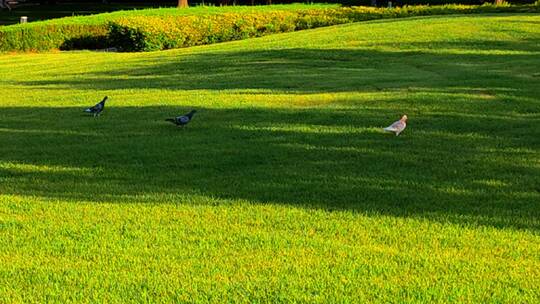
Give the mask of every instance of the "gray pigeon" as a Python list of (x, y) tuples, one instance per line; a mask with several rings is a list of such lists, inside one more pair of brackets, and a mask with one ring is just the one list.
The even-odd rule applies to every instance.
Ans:
[(188, 113), (184, 115), (173, 118), (169, 118), (165, 119), (165, 120), (173, 123), (178, 126), (182, 127), (186, 125), (191, 121), (193, 116), (196, 112), (196, 110), (193, 110)]
[(87, 113), (93, 114), (94, 117), (101, 115), (100, 114), (103, 110), (105, 106), (105, 103), (108, 98), (106, 95), (103, 100), (94, 106), (86, 109), (84, 112)]

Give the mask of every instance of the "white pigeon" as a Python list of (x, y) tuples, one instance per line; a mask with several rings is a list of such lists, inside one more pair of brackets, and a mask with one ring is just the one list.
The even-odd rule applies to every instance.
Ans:
[(393, 123), (389, 126), (385, 128), (384, 129), (384, 130), (390, 132), (394, 132), (396, 135), (397, 137), (406, 127), (406, 122), (408, 118), (407, 115), (403, 115), (401, 119)]

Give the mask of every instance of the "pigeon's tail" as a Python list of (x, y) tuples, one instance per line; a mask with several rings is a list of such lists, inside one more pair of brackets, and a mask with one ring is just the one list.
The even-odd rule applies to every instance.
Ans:
[(175, 119), (173, 118), (169, 118), (165, 119), (165, 121), (170, 121), (168, 122), (176, 123)]
[(383, 129), (386, 131), (391, 132), (397, 131), (394, 129), (396, 128), (391, 127), (387, 127)]

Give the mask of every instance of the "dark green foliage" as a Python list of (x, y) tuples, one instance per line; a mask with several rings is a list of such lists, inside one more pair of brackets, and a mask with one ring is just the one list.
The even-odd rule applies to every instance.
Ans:
[[(90, 15), (104, 13), (122, 10), (136, 10), (155, 7), (160, 7), (153, 0), (152, 3), (128, 3), (124, 4), (118, 3), (114, 3), (114, 5), (97, 3), (88, 4), (76, 3), (41, 4), (37, 5), (20, 6), (10, 11), (6, 9), (4, 10), (0, 10), (0, 25), (5, 25), (18, 24), (21, 16), (27, 16), (29, 20), (33, 22), (66, 17)], [(29, 1), (25, 1), (27, 4)]]

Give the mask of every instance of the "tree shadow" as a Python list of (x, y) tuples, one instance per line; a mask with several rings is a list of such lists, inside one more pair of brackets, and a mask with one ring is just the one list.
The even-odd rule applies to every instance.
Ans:
[[(443, 222), (536, 230), (540, 229), (540, 152), (538, 86), (538, 36), (517, 42), (475, 40), (429, 43), (409, 43), (401, 49), (388, 46), (392, 51), (361, 49), (310, 49), (304, 48), (240, 51), (233, 50), (208, 52), (208, 48), (194, 48), (176, 57), (164, 52), (129, 56), (128, 61), (101, 65), (98, 70), (69, 73), (40, 81), (15, 80), (11, 82), (33, 89), (76, 89), (85, 91), (142, 89), (236, 91), (246, 90), (250, 94), (368, 93), (373, 94), (398, 92), (382, 100), (366, 103), (349, 98), (341, 102), (338, 97), (334, 107), (217, 109), (200, 107), (194, 122), (182, 130), (162, 121), (165, 117), (185, 112), (190, 108), (170, 106), (108, 107), (100, 119), (79, 116), (81, 108), (3, 107), (0, 116), (0, 193), (74, 201), (138, 203), (224, 204), (239, 201), (263, 204), (267, 203), (333, 210), (347, 210), (372, 214), (430, 219)], [(399, 137), (382, 133), (381, 128), (402, 113), (406, 108), (411, 117), (409, 128)]]
[(143, 107), (109, 107), (101, 118), (80, 117), (79, 108), (15, 107), (2, 109), (0, 122), (0, 192), (4, 194), (39, 197), (50, 200), (133, 203), (225, 204), (235, 202), (283, 204), (299, 207), (332, 210), (348, 210), (370, 214), (432, 219), (443, 222), (536, 230), (540, 229), (540, 167), (538, 161), (540, 143), (536, 128), (530, 120), (510, 112), (479, 116), (433, 113), (412, 119), (410, 127), (399, 138), (381, 131), (382, 124), (397, 113), (383, 108), (361, 110), (313, 108), (305, 109), (222, 109), (200, 108), (193, 122), (183, 130), (162, 121), (164, 117), (185, 112), (187, 107)]
[[(123, 61), (96, 72), (68, 73), (51, 79), (32, 81), (23, 80), (17, 81), (17, 85), (40, 88), (101, 90), (148, 89), (187, 90), (258, 90), (257, 94), (264, 94), (265, 90), (274, 92), (285, 92), (289, 94), (354, 92), (405, 89), (413, 87), (448, 89), (457, 86), (490, 89), (508, 88), (508, 83), (524, 82), (532, 84), (538, 80), (534, 77), (538, 65), (530, 65), (538, 56), (540, 49), (537, 38), (527, 41), (513, 42), (476, 40), (452, 42), (408, 43), (406, 48), (398, 51), (387, 51), (363, 49), (313, 49), (297, 48), (276, 50), (228, 51), (198, 53), (200, 49), (178, 56), (163, 56), (163, 52), (130, 58), (128, 68)], [(514, 94), (535, 96), (537, 91), (524, 90)], [(488, 54), (484, 51), (498, 51), (502, 53)], [(523, 73), (515, 73), (516, 69), (522, 69)], [(441, 52), (427, 52), (437, 49)], [(458, 51), (467, 50), (466, 54)]]

